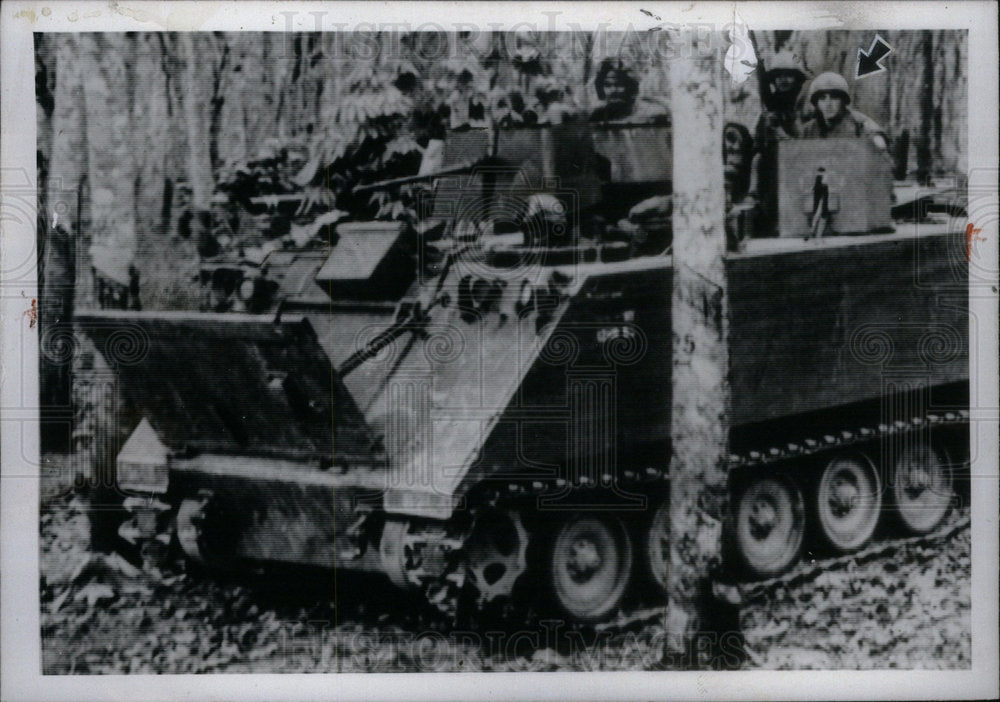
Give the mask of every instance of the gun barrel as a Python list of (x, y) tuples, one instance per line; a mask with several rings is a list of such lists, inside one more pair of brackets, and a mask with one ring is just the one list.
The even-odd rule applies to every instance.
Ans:
[(477, 159), (460, 165), (424, 174), (419, 174), (389, 179), (355, 187), (352, 192), (359, 193), (382, 189), (411, 183), (434, 179), (440, 177), (465, 173), (472, 171), (476, 166), (480, 164), (481, 160)]
[(306, 198), (305, 194), (297, 193), (265, 195), (251, 197), (250, 202), (255, 205), (262, 205), (273, 206), (283, 202), (300, 202)]

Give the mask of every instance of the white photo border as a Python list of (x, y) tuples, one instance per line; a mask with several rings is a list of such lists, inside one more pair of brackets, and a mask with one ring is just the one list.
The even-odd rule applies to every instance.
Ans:
[[(0, 282), (0, 375), (2, 379), (0, 533), (1, 696), (4, 700), (199, 699), (389, 699), (414, 700), (479, 699), (936, 699), (995, 698), (998, 693), (998, 575), (997, 320), (997, 290), (970, 298), (976, 336), (970, 338), (971, 383), (976, 390), (972, 417), (979, 442), (972, 493), (972, 668), (965, 671), (892, 671), (501, 673), (287, 675), (42, 676), (39, 617), (38, 466), (38, 336), (23, 312), (37, 293), (33, 270), (14, 272), (18, 261), (34, 261), (35, 219), (24, 222), (3, 222), (0, 252), (5, 279)], [(158, 2), (7, 2), (2, 5), (2, 73), (0, 77), (2, 124), (0, 195), (5, 201), (32, 190), (37, 170), (33, 32), (198, 31), (337, 31), (361, 26), (368, 32), (383, 24), (415, 30), (482, 28), (516, 30), (512, 17), (541, 29), (633, 29), (641, 32), (661, 23), (713, 23), (720, 27), (739, 17), (754, 29), (968, 29), (969, 174), (986, 173), (996, 201), (998, 85), (996, 4), (992, 2), (773, 2), (769, 3), (509, 2), (458, 3)], [(997, 220), (984, 223), (980, 253), (989, 261), (998, 260)], [(22, 455), (22, 447), (34, 447), (35, 455)]]

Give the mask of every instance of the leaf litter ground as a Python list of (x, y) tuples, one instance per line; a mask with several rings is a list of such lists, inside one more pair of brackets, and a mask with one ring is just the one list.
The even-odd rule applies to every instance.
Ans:
[[(118, 556), (89, 553), (86, 501), (71, 492), (43, 488), (40, 567), (41, 621), (43, 671), (48, 674), (255, 672), (545, 671), (653, 669), (660, 665), (664, 636), (660, 616), (587, 635), (548, 619), (541, 628), (456, 631), (422, 621), (413, 602), (376, 577), (278, 571), (229, 576), (138, 568)], [(865, 562), (848, 562), (806, 581), (775, 587), (743, 605), (739, 619), (746, 646), (746, 668), (789, 669), (965, 668), (971, 664), (970, 621), (970, 536), (967, 524), (952, 530), (946, 538), (889, 549), (884, 556)], [(967, 520), (968, 510), (956, 510), (952, 522)]]

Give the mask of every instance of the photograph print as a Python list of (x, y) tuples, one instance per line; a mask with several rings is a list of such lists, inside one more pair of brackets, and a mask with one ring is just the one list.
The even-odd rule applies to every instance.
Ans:
[(38, 601), (42, 676), (208, 673), (380, 673), (530, 671), (971, 670), (973, 510), (977, 474), (996, 475), (975, 447), (981, 431), (970, 414), (970, 351), (978, 345), (969, 294), (995, 283), (970, 174), (969, 32), (965, 29), (760, 29), (739, 22), (696, 33), (665, 23), (661, 31), (343, 30), (308, 31), (99, 31), (34, 31), (39, 411)]

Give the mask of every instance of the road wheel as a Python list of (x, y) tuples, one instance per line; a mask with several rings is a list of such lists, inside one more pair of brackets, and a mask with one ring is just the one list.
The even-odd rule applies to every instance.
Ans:
[(737, 503), (735, 533), (736, 546), (740, 557), (754, 576), (763, 577), (778, 575), (788, 569), (797, 559), (804, 535), (804, 510), (800, 491), (786, 479), (774, 476), (756, 478), (742, 492)]
[(528, 534), (517, 512), (510, 510), (490, 510), (479, 516), (466, 544), (468, 571), (483, 603), (489, 602), (499, 597), (511, 597), (515, 584), (527, 568), (526, 556), (529, 540)]
[(212, 571), (222, 571), (234, 567), (233, 550), (236, 546), (235, 525), (232, 516), (221, 513), (217, 499), (210, 490), (200, 490), (196, 497), (185, 498), (178, 508), (176, 519), (176, 536), (181, 549), (189, 560)]
[(405, 519), (389, 518), (385, 522), (379, 544), (379, 554), (383, 570), (394, 585), (403, 590), (413, 589), (414, 585), (407, 577), (407, 551), (410, 544), (410, 521)]
[(630, 581), (633, 557), (630, 536), (619, 518), (608, 515), (579, 515), (569, 518), (561, 524), (552, 542), (550, 553), (551, 584), (556, 602), (567, 613), (579, 621), (590, 623), (599, 621), (615, 611), (622, 599)]
[(669, 499), (665, 499), (656, 508), (651, 519), (645, 535), (645, 553), (647, 570), (654, 583), (665, 593), (667, 592), (670, 557)]
[(881, 485), (878, 474), (872, 462), (862, 454), (848, 454), (836, 456), (827, 461), (820, 474), (816, 489), (816, 507), (820, 531), (827, 542), (837, 551), (848, 552), (861, 548), (871, 539), (878, 522), (881, 510)]
[(894, 465), (892, 491), (896, 514), (902, 524), (908, 531), (919, 535), (931, 532), (943, 521), (949, 510), (953, 497), (953, 477), (947, 454), (942, 447), (937, 447), (922, 438), (907, 441), (899, 452)]

